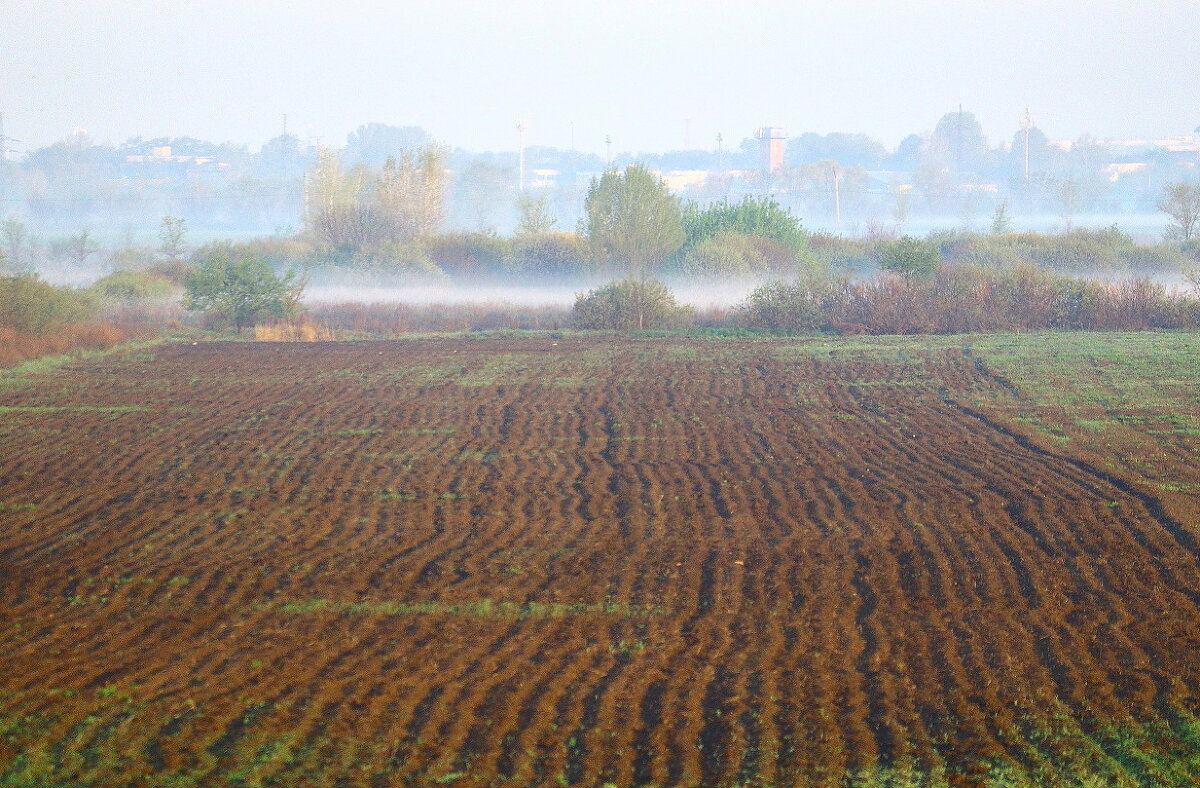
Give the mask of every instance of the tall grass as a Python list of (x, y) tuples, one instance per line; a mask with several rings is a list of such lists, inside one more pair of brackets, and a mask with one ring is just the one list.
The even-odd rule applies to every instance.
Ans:
[(104, 350), (142, 334), (131, 327), (106, 322), (82, 324), (59, 324), (52, 333), (36, 334), (21, 333), (9, 328), (0, 327), (0, 367), (9, 367), (28, 360), (44, 356), (83, 351)]

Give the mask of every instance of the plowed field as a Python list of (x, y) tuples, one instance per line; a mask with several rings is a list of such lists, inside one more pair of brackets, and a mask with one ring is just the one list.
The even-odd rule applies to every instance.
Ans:
[[(570, 336), (296, 344), (199, 343), (83, 361), (0, 386), (0, 784), (677, 785), (1189, 785), (1200, 779), (1200, 552), (1188, 497), (1163, 503), (1149, 484), (1103, 461), (1103, 447), (1044, 439), (1011, 417), (1024, 392), (975, 353), (951, 346), (834, 358), (789, 341), (582, 338)], [(1179, 458), (1200, 438), (1172, 437)]]

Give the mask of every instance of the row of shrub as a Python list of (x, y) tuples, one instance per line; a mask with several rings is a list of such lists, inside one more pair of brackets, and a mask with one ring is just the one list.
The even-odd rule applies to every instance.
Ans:
[(149, 334), (153, 328), (167, 323), (177, 315), (173, 309), (150, 314), (144, 302), (111, 302), (106, 287), (75, 288), (50, 284), (33, 274), (0, 276), (0, 368), (45, 355), (87, 350), (105, 349), (134, 337)]
[[(829, 333), (896, 334), (993, 332), (1050, 329), (1073, 330), (1126, 330), (1200, 328), (1200, 297), (1171, 289), (1146, 277), (1106, 281), (1062, 275), (1028, 265), (996, 269), (977, 266), (941, 266), (930, 278), (882, 274), (867, 279), (821, 278), (771, 283), (759, 287), (718, 322), (703, 321), (710, 325), (787, 334)], [(626, 280), (580, 294), (572, 311), (573, 326), (586, 329), (673, 329), (697, 325), (696, 315), (678, 305), (669, 289), (660, 282)]]
[(99, 301), (91, 291), (52, 285), (31, 274), (0, 277), (0, 328), (23, 334), (41, 334), (54, 327), (66, 324), (85, 322), (95, 318), (98, 312)]
[[(943, 231), (931, 233), (919, 242), (933, 252), (936, 264), (994, 267), (1038, 266), (1058, 273), (1107, 277), (1176, 274), (1200, 263), (1200, 245), (1196, 242), (1143, 245), (1136, 243), (1130, 235), (1114, 226), (1100, 229), (1075, 229), (1063, 233), (1011, 232), (987, 234), (962, 231)], [(838, 272), (867, 272), (885, 267), (888, 255), (898, 243), (908, 240), (887, 232), (877, 232), (866, 237), (854, 238), (825, 233), (814, 233), (809, 236), (809, 248), (819, 267)]]
[[(718, 205), (685, 213), (686, 241), (675, 254), (642, 275), (680, 281), (775, 280), (822, 272), (864, 274), (885, 268), (896, 246), (910, 242), (932, 255), (934, 264), (1004, 267), (1034, 265), (1065, 274), (1107, 276), (1176, 274), (1200, 262), (1200, 243), (1140, 245), (1118, 228), (1077, 229), (1062, 233), (1010, 232), (987, 234), (959, 231), (934, 232), (922, 239), (901, 238), (880, 229), (860, 238), (805, 231), (769, 201), (746, 200), (736, 205)], [(541, 231), (506, 237), (486, 232), (441, 233), (406, 241), (385, 240), (340, 250), (320, 246), (304, 235), (268, 237), (237, 243), (219, 242), (198, 246), (186, 261), (149, 248), (132, 246), (114, 250), (106, 260), (113, 272), (141, 272), (141, 277), (124, 274), (105, 283), (108, 297), (144, 298), (158, 296), (178, 287), (187, 269), (212, 256), (229, 253), (263, 259), (277, 269), (307, 270), (318, 276), (350, 274), (414, 285), (509, 283), (589, 282), (627, 274), (598, 259), (585, 237), (577, 232)]]

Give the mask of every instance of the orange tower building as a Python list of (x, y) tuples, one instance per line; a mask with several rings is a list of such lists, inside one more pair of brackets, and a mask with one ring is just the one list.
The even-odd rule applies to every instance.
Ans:
[(762, 166), (763, 172), (768, 175), (776, 173), (783, 165), (784, 157), (784, 142), (787, 136), (784, 128), (778, 127), (760, 127), (755, 135), (760, 142)]

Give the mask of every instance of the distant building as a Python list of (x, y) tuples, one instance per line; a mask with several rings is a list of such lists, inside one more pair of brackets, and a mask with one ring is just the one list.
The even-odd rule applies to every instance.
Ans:
[[(209, 156), (174, 155), (171, 146), (156, 146), (151, 148), (148, 155), (131, 154), (125, 157), (125, 163), (130, 164), (170, 164), (199, 166), (213, 164), (215, 160)], [(215, 162), (215, 166), (221, 168), (229, 168), (228, 162)]]
[(677, 170), (668, 172), (657, 173), (672, 192), (680, 192), (689, 187), (702, 185), (713, 174), (708, 171), (700, 170)]
[(1111, 163), (1105, 166), (1103, 170), (1108, 176), (1110, 181), (1116, 182), (1123, 176), (1133, 174), (1149, 168), (1149, 164), (1145, 162), (1129, 162), (1127, 163)]
[(766, 174), (775, 174), (783, 167), (784, 159), (784, 143), (787, 137), (785, 129), (780, 127), (760, 127), (755, 135), (760, 142), (761, 160), (761, 169)]

